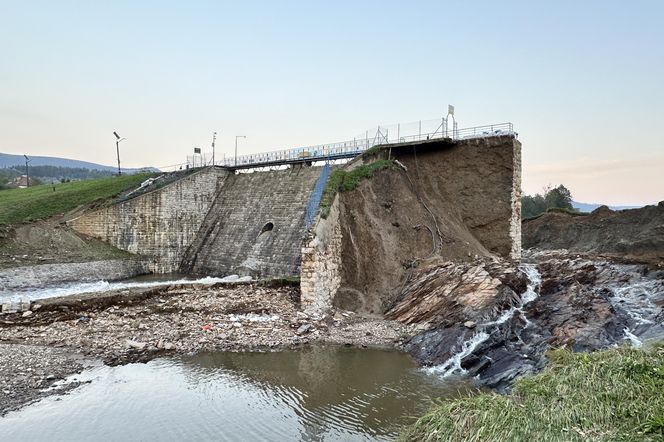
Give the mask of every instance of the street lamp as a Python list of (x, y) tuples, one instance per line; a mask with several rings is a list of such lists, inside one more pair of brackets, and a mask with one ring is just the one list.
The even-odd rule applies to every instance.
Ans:
[(29, 176), (29, 168), (28, 164), (31, 160), (28, 156), (24, 154), (24, 155), (26, 162), (25, 161), (26, 167), (26, 187), (30, 187)]
[(237, 142), (238, 138), (242, 138), (246, 139), (246, 136), (236, 136), (235, 139), (235, 166), (237, 166)]
[(116, 150), (117, 154), (118, 170), (118, 176), (121, 176), (120, 157), (119, 154), (119, 142), (120, 142), (126, 139), (125, 138), (121, 138), (115, 131), (113, 133), (116, 138)]

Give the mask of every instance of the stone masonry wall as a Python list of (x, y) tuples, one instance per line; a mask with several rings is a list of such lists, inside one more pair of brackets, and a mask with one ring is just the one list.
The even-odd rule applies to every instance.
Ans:
[(512, 260), (517, 261), (521, 260), (522, 246), (521, 198), (522, 192), (522, 167), (521, 163), (522, 159), (520, 142), (515, 140), (513, 147), (512, 184), (511, 204), (512, 214), (510, 221), (509, 235), (512, 245), (509, 256)]
[(305, 245), (302, 250), (301, 279), (301, 304), (306, 311), (314, 312), (323, 311), (331, 305), (333, 298), (341, 283), (341, 263), (342, 237), (339, 216), (339, 202), (337, 198), (331, 206), (329, 215), (325, 221), (316, 224), (314, 234), (307, 238)]
[(176, 271), (186, 250), (194, 239), (218, 191), (229, 173), (219, 168), (207, 168), (159, 189), (111, 206), (87, 213), (69, 222), (70, 226), (79, 232), (105, 241), (123, 250), (153, 258), (149, 270), (158, 273), (166, 273)]
[(301, 250), (306, 227), (304, 219), (306, 207), (322, 168), (296, 166), (288, 169), (265, 172), (241, 173), (229, 176), (208, 214), (197, 235), (196, 241), (192, 244), (182, 262), (181, 272), (215, 276), (238, 274), (259, 277), (298, 275), (300, 270)]

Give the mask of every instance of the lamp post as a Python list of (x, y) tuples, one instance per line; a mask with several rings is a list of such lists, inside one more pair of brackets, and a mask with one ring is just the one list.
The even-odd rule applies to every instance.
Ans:
[(116, 148), (118, 167), (118, 176), (121, 176), (120, 155), (119, 154), (119, 142), (120, 142), (126, 139), (125, 138), (121, 138), (115, 131), (113, 133), (116, 138)]
[(242, 138), (246, 139), (246, 136), (236, 136), (235, 139), (235, 166), (237, 166), (237, 144), (238, 138)]
[(212, 164), (214, 167), (215, 163), (215, 144), (217, 133), (218, 132), (214, 132), (213, 134), (212, 143)]
[(24, 154), (26, 167), (26, 187), (30, 187), (29, 174), (29, 168), (28, 163), (31, 161), (28, 156)]

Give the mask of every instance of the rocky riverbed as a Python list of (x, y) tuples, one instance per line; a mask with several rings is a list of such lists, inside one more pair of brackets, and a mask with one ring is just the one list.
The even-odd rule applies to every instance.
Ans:
[(15, 345), (0, 344), (0, 416), (45, 396), (56, 393), (64, 393), (80, 385), (75, 380), (62, 385), (57, 385), (60, 380), (83, 369), (84, 359), (79, 355), (67, 349), (39, 346), (13, 344)]
[[(110, 365), (149, 360), (164, 355), (192, 353), (202, 351), (269, 351), (317, 343), (331, 343), (356, 346), (395, 347), (414, 334), (414, 327), (378, 318), (361, 316), (350, 312), (338, 311), (319, 316), (310, 316), (299, 310), (299, 289), (295, 287), (272, 287), (256, 284), (218, 285), (171, 286), (51, 299), (32, 304), (31, 311), (0, 315), (0, 346), (3, 355), (0, 361), (0, 378), (17, 379), (0, 398), (0, 415), (46, 394), (43, 389), (56, 381), (81, 369), (80, 357), (99, 359)], [(19, 375), (11, 357), (13, 350), (17, 355), (26, 354), (22, 364), (27, 368)]]
[(576, 351), (591, 351), (621, 344), (640, 345), (642, 341), (664, 337), (664, 271), (646, 265), (621, 263), (599, 256), (575, 254), (567, 251), (527, 251), (520, 269), (505, 261), (485, 259), (469, 263), (433, 261), (422, 264), (404, 286), (403, 294), (383, 318), (338, 310), (315, 316), (302, 312), (299, 302), (299, 288), (288, 284), (279, 286), (254, 283), (172, 285), (57, 298), (33, 302), (28, 311), (0, 315), (0, 376), (3, 380), (0, 402), (0, 414), (53, 392), (66, 391), (70, 384), (59, 390), (44, 390), (57, 381), (80, 370), (86, 358), (112, 365), (150, 360), (162, 356), (209, 351), (273, 351), (321, 342), (362, 347), (386, 347), (403, 349), (440, 376), (468, 375), (483, 385), (505, 391), (518, 376), (539, 371), (545, 366), (547, 349), (566, 346)]
[(524, 253), (523, 275), (528, 275), (528, 285), (504, 263), (482, 263), (470, 265), (447, 264), (423, 270), (408, 287), (409, 293), (387, 316), (417, 324), (425, 330), (408, 341), (403, 347), (421, 362), (444, 376), (463, 374), (471, 376), (482, 384), (502, 391), (508, 389), (516, 377), (541, 370), (546, 363), (546, 351), (552, 348), (567, 347), (577, 351), (591, 351), (624, 344), (640, 346), (642, 341), (664, 338), (664, 271), (647, 265), (616, 262), (604, 257), (571, 253), (565, 250), (547, 251), (530, 250)]

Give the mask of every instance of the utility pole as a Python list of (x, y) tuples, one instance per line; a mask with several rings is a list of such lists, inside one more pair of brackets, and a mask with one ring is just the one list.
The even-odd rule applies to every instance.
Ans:
[(24, 154), (24, 155), (26, 162), (25, 161), (26, 169), (26, 187), (30, 187), (29, 174), (29, 168), (28, 163), (31, 161), (28, 156)]
[(113, 133), (116, 138), (116, 148), (118, 167), (118, 176), (121, 176), (120, 155), (119, 154), (119, 142), (120, 142), (126, 139), (125, 138), (121, 138), (115, 131)]
[(213, 133), (212, 144), (212, 164), (214, 167), (215, 163), (215, 143), (217, 132), (215, 132)]
[(237, 166), (237, 142), (238, 138), (242, 138), (246, 139), (246, 136), (236, 136), (235, 139), (235, 166)]

